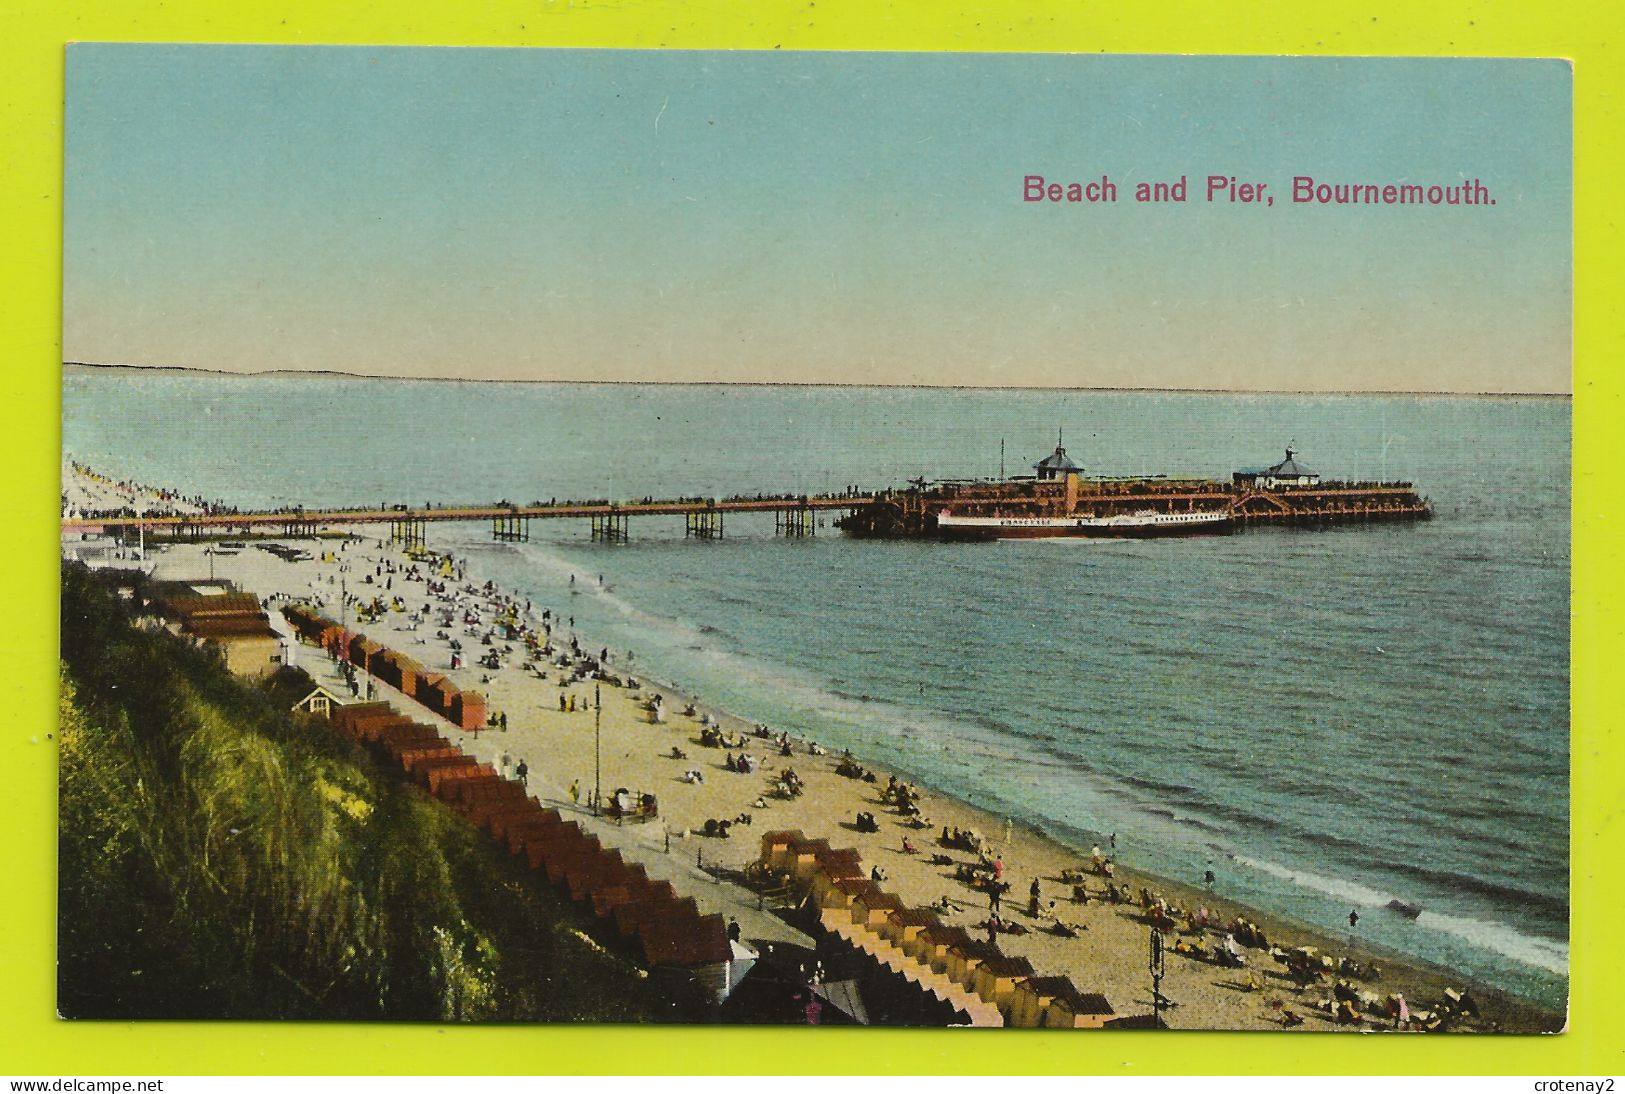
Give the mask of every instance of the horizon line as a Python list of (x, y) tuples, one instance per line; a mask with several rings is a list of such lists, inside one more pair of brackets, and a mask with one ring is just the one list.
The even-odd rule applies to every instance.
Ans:
[(295, 376), (341, 379), (395, 380), (404, 382), (449, 383), (659, 386), (845, 388), (864, 390), (1017, 391), (1043, 392), (1264, 395), (1302, 395), (1530, 398), (1574, 399), (1574, 392), (1397, 390), (1393, 389), (1282, 389), (1262, 388), (1061, 386), (1008, 384), (1002, 385), (902, 383), (844, 383), (831, 381), (637, 380), (598, 380), (432, 376), (408, 376), (327, 369), (308, 370), (279, 368), (241, 372), (192, 366), (63, 360), (62, 368), (69, 368), (190, 373), (237, 379)]

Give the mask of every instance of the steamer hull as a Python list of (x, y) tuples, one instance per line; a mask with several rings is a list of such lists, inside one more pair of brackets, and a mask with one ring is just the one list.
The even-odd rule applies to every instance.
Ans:
[(1195, 512), (1174, 514), (1145, 513), (1106, 517), (1001, 518), (957, 516), (951, 513), (938, 514), (937, 531), (941, 538), (952, 541), (988, 541), (1002, 539), (1093, 538), (1159, 538), (1224, 535), (1234, 530), (1234, 521), (1227, 512)]

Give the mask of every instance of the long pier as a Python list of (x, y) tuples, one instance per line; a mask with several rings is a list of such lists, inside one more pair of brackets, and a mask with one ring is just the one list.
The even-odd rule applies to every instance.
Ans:
[(683, 517), (685, 538), (723, 539), (727, 514), (772, 514), (775, 535), (794, 539), (815, 536), (821, 512), (842, 511), (834, 525), (857, 537), (916, 538), (937, 536), (937, 515), (946, 510), (1023, 517), (1079, 514), (1098, 517), (1124, 513), (1224, 512), (1236, 526), (1286, 524), (1313, 526), (1360, 522), (1429, 519), (1433, 509), (1409, 482), (1334, 482), (1261, 488), (1255, 482), (1199, 480), (1079, 480), (1071, 475), (1067, 480), (1010, 480), (991, 482), (914, 483), (910, 489), (816, 495), (653, 498), (618, 502), (607, 499), (523, 504), (501, 501), (491, 504), (315, 509), (298, 508), (244, 512), (77, 515), (62, 519), (63, 535), (112, 535), (124, 540), (134, 531), (172, 541), (213, 539), (239, 535), (300, 537), (361, 525), (389, 525), (389, 540), (411, 549), (425, 546), (427, 525), (437, 522), (489, 522), (494, 541), (528, 542), (533, 520), (575, 519), (589, 522), (593, 542), (628, 543), (633, 517)]
[(709, 539), (722, 538), (724, 514), (774, 514), (776, 534), (797, 538), (816, 534), (818, 512), (860, 509), (876, 500), (872, 494), (833, 495), (788, 495), (754, 498), (692, 498), (548, 503), (524, 505), (508, 503), (364, 509), (288, 509), (223, 513), (187, 513), (165, 512), (137, 515), (65, 517), (60, 523), (63, 534), (119, 534), (141, 530), (180, 539), (212, 538), (239, 532), (306, 537), (324, 528), (389, 524), (392, 541), (421, 546), (425, 527), (432, 522), (490, 522), (494, 540), (528, 541), (531, 520), (582, 519), (590, 521), (593, 539), (616, 543), (628, 539), (628, 523), (631, 517), (685, 516), (685, 536)]

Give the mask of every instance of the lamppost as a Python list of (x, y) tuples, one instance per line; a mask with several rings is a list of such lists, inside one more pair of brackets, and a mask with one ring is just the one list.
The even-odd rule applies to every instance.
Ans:
[(1160, 991), (1160, 984), (1164, 971), (1164, 941), (1159, 929), (1154, 924), (1150, 930), (1149, 970), (1151, 974), (1153, 987), (1153, 1028), (1162, 1028), (1162, 1021), (1160, 1015), (1163, 1003), (1163, 997)]
[(593, 805), (594, 815), (598, 816), (600, 812), (601, 794), (601, 715), (602, 711), (601, 690), (601, 685), (595, 684), (595, 771)]

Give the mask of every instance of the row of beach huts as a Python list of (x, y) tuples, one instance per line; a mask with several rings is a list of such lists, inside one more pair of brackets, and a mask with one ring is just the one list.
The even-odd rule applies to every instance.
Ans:
[(1097, 1028), (1120, 1021), (1104, 995), (1080, 992), (1066, 976), (1038, 976), (1026, 958), (1005, 954), (990, 942), (972, 938), (963, 928), (944, 924), (933, 911), (909, 907), (866, 875), (856, 849), (833, 849), (827, 840), (805, 837), (800, 831), (788, 830), (764, 834), (759, 862), (772, 875), (786, 879), (806, 893), (817, 909), (822, 930), (963, 1013), (972, 1025), (1038, 1028)]
[(642, 865), (624, 862), (618, 850), (602, 847), (598, 838), (529, 795), (523, 783), (504, 777), (445, 738), (435, 726), (412, 721), (385, 703), (358, 703), (333, 708), (330, 717), (338, 733), (368, 747), (401, 768), (410, 779), (522, 860), (541, 878), (613, 930), (647, 967), (685, 969), (720, 1001), (750, 967), (746, 952), (736, 955), (721, 915), (701, 915), (693, 898), (679, 898), (670, 882), (650, 879)]
[[(642, 864), (625, 862), (618, 850), (603, 847), (598, 838), (529, 795), (523, 783), (507, 778), (445, 738), (435, 726), (414, 721), (380, 701), (331, 707), (331, 722), (342, 735), (377, 750), (427, 791), (526, 862), (529, 868), (607, 925), (637, 953), (646, 967), (686, 970), (717, 1002), (725, 998), (754, 963), (755, 953), (731, 944), (722, 915), (701, 915), (694, 899), (679, 897), (669, 881), (651, 879)], [(443, 675), (429, 672), (416, 662), (322, 616), (305, 604), (294, 604), (282, 610), (300, 638), (356, 665), (467, 731), (485, 726), (485, 698), (477, 692), (459, 690)]]
[(461, 690), (445, 675), (431, 671), (405, 654), (375, 642), (365, 636), (325, 617), (306, 604), (293, 604), (283, 608), (282, 613), (302, 640), (323, 647), (336, 659), (345, 661), (381, 680), (410, 698), (464, 730), (476, 731), (486, 726), (488, 714), (485, 696), (478, 692)]

